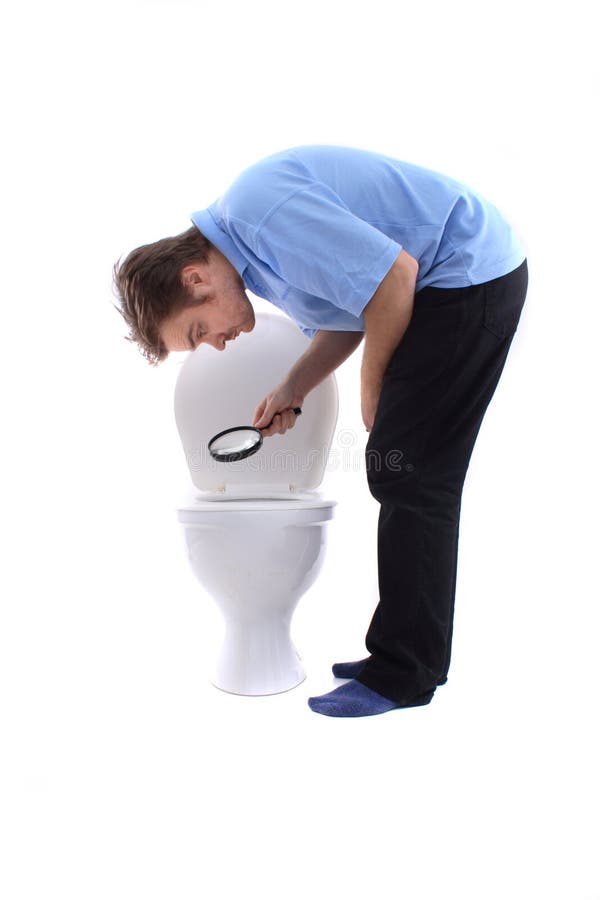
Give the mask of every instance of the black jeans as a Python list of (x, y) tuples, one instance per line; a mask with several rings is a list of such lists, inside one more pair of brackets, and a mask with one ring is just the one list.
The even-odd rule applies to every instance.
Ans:
[(379, 601), (366, 636), (366, 647), (372, 655), (356, 680), (401, 705), (412, 706), (430, 703), (437, 685), (446, 682), (450, 659), (456, 578), (460, 510), (463, 485), (478, 431), (503, 369), (526, 296), (528, 281), (527, 261), (505, 276), (479, 285), (453, 289), (427, 287), (416, 293), (412, 319), (386, 370), (374, 424), (365, 450), (369, 490), (379, 502), (378, 541)]

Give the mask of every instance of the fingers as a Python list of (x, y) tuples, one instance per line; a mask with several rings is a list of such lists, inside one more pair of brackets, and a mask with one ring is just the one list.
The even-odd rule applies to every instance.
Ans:
[(267, 420), (268, 427), (261, 428), (262, 437), (278, 434), (284, 434), (286, 431), (294, 426), (297, 418), (293, 410), (285, 410), (275, 414), (271, 423), (269, 425)]
[(270, 420), (264, 416), (266, 405), (267, 407), (267, 397), (256, 407), (254, 414), (253, 421), (253, 427), (260, 427), (259, 423), (264, 417), (265, 419), (264, 424), (267, 424)]

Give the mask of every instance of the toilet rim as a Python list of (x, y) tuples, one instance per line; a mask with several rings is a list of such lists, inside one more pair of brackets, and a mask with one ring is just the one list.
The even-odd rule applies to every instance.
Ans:
[(191, 502), (177, 505), (177, 512), (186, 516), (196, 513), (210, 513), (219, 514), (231, 512), (256, 512), (275, 511), (284, 512), (331, 508), (337, 505), (337, 501), (325, 499), (320, 496), (313, 499), (295, 499), (297, 500), (268, 498), (262, 499), (253, 498), (243, 499), (229, 499), (207, 500), (197, 499)]

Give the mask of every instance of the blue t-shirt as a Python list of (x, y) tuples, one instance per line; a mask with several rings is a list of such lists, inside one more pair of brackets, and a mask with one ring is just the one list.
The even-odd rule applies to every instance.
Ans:
[(221, 197), (206, 209), (193, 213), (191, 219), (202, 234), (233, 264), (249, 290), (283, 310), (310, 338), (319, 330), (365, 331), (362, 312), (403, 248), (420, 262), (416, 291), (428, 286), (452, 288), (484, 283), (516, 269), (527, 256), (511, 228), (495, 206), (464, 184), (429, 169), (364, 150), (326, 145), (293, 147), (263, 159), (242, 172)]

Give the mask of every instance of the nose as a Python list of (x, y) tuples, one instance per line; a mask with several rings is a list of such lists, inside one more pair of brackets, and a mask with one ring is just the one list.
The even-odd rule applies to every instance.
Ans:
[(225, 336), (222, 334), (216, 335), (209, 337), (208, 341), (214, 348), (220, 351), (225, 350)]

